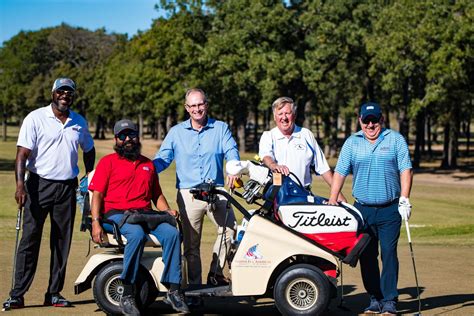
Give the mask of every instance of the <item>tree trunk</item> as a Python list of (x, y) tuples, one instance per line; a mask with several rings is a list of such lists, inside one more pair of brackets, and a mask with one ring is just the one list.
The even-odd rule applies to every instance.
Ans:
[(390, 129), (391, 127), (390, 112), (388, 108), (388, 106), (385, 110), (384, 117), (384, 124), (387, 129)]
[(419, 111), (416, 117), (416, 130), (415, 149), (414, 153), (413, 166), (414, 168), (418, 168), (420, 167), (421, 157), (421, 150), (422, 144), (424, 137), (424, 115), (423, 111)]
[(433, 156), (432, 147), (432, 128), (431, 119), (431, 115), (428, 115), (426, 121), (426, 129), (427, 147), (428, 155), (431, 160)]
[(7, 140), (7, 115), (6, 111), (3, 111), (2, 126), (2, 139), (5, 143)]
[[(469, 157), (470, 153), (470, 129), (471, 124), (470, 117), (468, 121), (467, 120), (466, 137), (466, 157)], [(6, 135), (6, 130), (5, 133)]]
[(331, 131), (331, 125), (332, 123), (331, 118), (328, 114), (324, 114), (322, 118), (323, 120), (323, 126), (324, 132), (323, 139), (324, 149), (324, 153), (326, 157), (330, 157), (329, 156), (331, 149), (330, 143)]
[(142, 139), (143, 139), (144, 131), (144, 123), (143, 114), (141, 111), (138, 115), (138, 122), (139, 134), (139, 138)]
[(345, 116), (344, 125), (344, 140), (351, 136), (352, 132), (352, 117), (351, 115), (347, 115)]
[(328, 158), (329, 157), (336, 157), (338, 146), (338, 122), (339, 112), (337, 109), (332, 117), (331, 115), (331, 123), (330, 128), (331, 126), (330, 133), (330, 149)]
[(98, 115), (96, 121), (96, 128), (94, 136), (94, 139), (105, 139), (105, 122), (104, 118), (100, 115)]
[(458, 138), (459, 122), (458, 115), (457, 111), (450, 116), (454, 118), (445, 124), (444, 132), (443, 155), (443, 159), (441, 165), (441, 169), (453, 169), (457, 168), (458, 143)]
[(257, 151), (258, 151), (259, 141), (259, 113), (258, 106), (255, 106), (254, 113), (254, 118), (253, 135), (253, 149)]
[(312, 121), (311, 117), (312, 118), (311, 114), (312, 104), (311, 100), (309, 100), (304, 103), (304, 114), (305, 118), (303, 126), (311, 131)]
[(451, 123), (450, 136), (450, 155), (451, 159), (450, 162), (450, 167), (454, 169), (458, 167), (457, 163), (457, 159), (459, 155), (459, 141), (460, 119), (460, 114), (457, 110), (454, 114), (454, 120), (452, 125)]
[(408, 143), (409, 135), (409, 125), (408, 112), (407, 114), (408, 108), (408, 104), (410, 103), (409, 88), (409, 81), (407, 78), (403, 86), (403, 104), (402, 104), (400, 113), (399, 118), (399, 131), (402, 136), (404, 136)]
[(264, 124), (263, 128), (265, 131), (270, 130), (270, 121), (272, 118), (272, 112), (271, 108), (269, 109), (264, 111), (264, 120), (263, 124)]
[(241, 108), (242, 109), (237, 109), (234, 113), (234, 119), (233, 124), (237, 133), (237, 142), (239, 150), (241, 153), (245, 153), (247, 149), (246, 146), (246, 135), (245, 124), (247, 116), (247, 111), (246, 111)]
[(318, 141), (319, 142), (321, 141), (320, 132), (320, 128), (321, 124), (320, 121), (320, 117), (318, 116), (316, 116), (316, 138)]

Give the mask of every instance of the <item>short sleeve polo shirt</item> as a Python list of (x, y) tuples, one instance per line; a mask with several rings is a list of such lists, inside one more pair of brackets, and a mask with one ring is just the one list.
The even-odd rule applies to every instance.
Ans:
[(86, 120), (80, 115), (70, 110), (69, 116), (64, 124), (54, 115), (51, 104), (33, 111), (26, 116), (20, 129), (17, 145), (31, 150), (26, 165), (27, 169), (43, 178), (51, 180), (66, 180), (75, 178), (79, 174), (78, 161), (78, 151), (80, 146), (84, 152), (90, 151), (94, 145), (93, 140), (89, 132)]
[(330, 170), (328, 163), (312, 132), (305, 128), (295, 126), (293, 133), (289, 138), (283, 135), (277, 126), (270, 131), (266, 131), (262, 134), (259, 145), (259, 155), (262, 159), (266, 156), (270, 157), (279, 164), (287, 166), (291, 172), (296, 175), (304, 186), (312, 184), (311, 169), (312, 164), (318, 174), (323, 174)]
[(155, 201), (162, 192), (158, 182), (158, 177), (152, 161), (141, 155), (137, 161), (131, 161), (119, 156), (116, 152), (103, 157), (98, 163), (94, 174), (89, 186), (89, 190), (94, 191), (98, 191), (104, 194), (104, 213), (114, 210), (145, 209), (152, 209), (151, 200)]
[(400, 181), (400, 174), (407, 169), (412, 169), (408, 146), (402, 135), (390, 129), (383, 129), (377, 141), (373, 144), (366, 139), (362, 131), (356, 133), (347, 139), (342, 148), (335, 170), (336, 172), (345, 177), (350, 173), (354, 175), (352, 187), (353, 196), (359, 203), (367, 205), (381, 205), (386, 204), (400, 197), (401, 186)]

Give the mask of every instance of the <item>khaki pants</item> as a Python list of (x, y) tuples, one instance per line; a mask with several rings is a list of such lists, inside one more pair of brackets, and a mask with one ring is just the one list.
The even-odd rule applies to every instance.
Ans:
[[(177, 196), (177, 201), (182, 221), (184, 242), (184, 255), (187, 260), (189, 284), (202, 284), (202, 268), (200, 254), (200, 246), (204, 215), (206, 214), (209, 218), (217, 227), (217, 238), (214, 245), (212, 261), (210, 267), (210, 273), (216, 272), (217, 275), (223, 275), (223, 269), (226, 262), (225, 257), (230, 250), (231, 242), (231, 238), (235, 236), (236, 224), (235, 215), (232, 208), (228, 203), (227, 199), (219, 195), (219, 199), (214, 206), (210, 205), (206, 202), (194, 199), (189, 189), (179, 189)], [(224, 231), (224, 227), (226, 227), (226, 233), (221, 246), (222, 235)], [(219, 256), (219, 248), (221, 248)]]

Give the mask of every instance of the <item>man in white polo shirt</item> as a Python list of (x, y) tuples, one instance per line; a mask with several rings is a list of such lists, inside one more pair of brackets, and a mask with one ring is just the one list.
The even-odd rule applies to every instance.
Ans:
[[(296, 107), (293, 100), (288, 97), (280, 97), (273, 102), (272, 107), (275, 122), (277, 126), (270, 131), (266, 131), (262, 134), (259, 145), (259, 156), (262, 157), (263, 163), (274, 172), (281, 173), (288, 176), (290, 172), (294, 174), (305, 188), (310, 189), (312, 181), (311, 170), (322, 176), (325, 181), (330, 187), (332, 182), (333, 174), (321, 149), (311, 131), (295, 124), (296, 116)], [(342, 193), (338, 196), (340, 201), (346, 201)]]
[[(22, 237), (17, 251), (14, 284), (8, 299), (3, 304), (4, 310), (24, 307), (24, 295), (32, 283), (37, 266), (43, 228), (47, 215), (50, 215), (51, 224), (50, 245), (51, 251), (49, 284), (45, 295), (44, 306), (64, 307), (72, 306), (70, 302), (60, 295), (60, 291), (63, 289), (76, 209), (76, 189), (78, 184), (77, 177), (79, 172), (78, 163), (78, 151), (80, 146), (84, 152), (83, 159), (87, 173), (93, 170), (95, 159), (95, 150), (93, 140), (89, 132), (86, 120), (80, 115), (70, 110), (75, 94), (76, 86), (72, 79), (66, 78), (59, 78), (53, 83), (51, 104), (33, 111), (26, 116), (19, 133), (15, 165), (16, 187), (15, 198), (19, 206), (24, 208), (24, 217)], [(28, 170), (28, 177), (24, 176)]]

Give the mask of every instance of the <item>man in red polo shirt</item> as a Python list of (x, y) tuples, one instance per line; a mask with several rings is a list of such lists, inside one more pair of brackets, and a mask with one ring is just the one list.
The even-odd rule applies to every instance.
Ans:
[(121, 223), (125, 212), (131, 210), (152, 210), (152, 201), (158, 210), (165, 211), (174, 216), (177, 214), (175, 210), (171, 210), (167, 201), (162, 192), (153, 163), (147, 158), (141, 155), (141, 146), (138, 136), (137, 126), (129, 120), (120, 120), (114, 125), (115, 143), (115, 153), (105, 156), (99, 161), (89, 187), (93, 194), (91, 210), (92, 218), (92, 237), (95, 242), (101, 242), (103, 235), (103, 230), (100, 224), (101, 216), (119, 224), (121, 233), (127, 240), (124, 252), (124, 268), (121, 275), (124, 291), (119, 305), (125, 315), (140, 315), (134, 297), (134, 285), (138, 271), (147, 233), (155, 235), (163, 247), (163, 260), (165, 267), (160, 281), (170, 288), (163, 302), (171, 305), (178, 312), (190, 312), (180, 291), (181, 275), (181, 256), (180, 237), (177, 229), (165, 221), (150, 230), (147, 225)]

